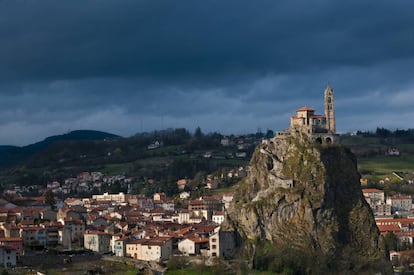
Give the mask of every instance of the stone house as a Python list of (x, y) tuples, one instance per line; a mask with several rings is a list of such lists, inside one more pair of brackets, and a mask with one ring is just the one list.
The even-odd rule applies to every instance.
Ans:
[(155, 237), (151, 239), (142, 239), (129, 242), (126, 245), (126, 255), (131, 257), (135, 259), (146, 261), (154, 261), (158, 262), (163, 261), (169, 259), (172, 253), (172, 244), (173, 242), (172, 237)]
[(84, 245), (85, 249), (88, 249), (98, 253), (105, 254), (103, 253), (111, 252), (110, 243), (112, 235), (107, 233), (96, 231), (89, 231), (84, 234)]
[(192, 256), (196, 255), (200, 255), (202, 250), (207, 251), (209, 248), (209, 238), (204, 238), (196, 237), (192, 236), (194, 237), (188, 237), (182, 240), (178, 243), (178, 250), (183, 253), (183, 254)]

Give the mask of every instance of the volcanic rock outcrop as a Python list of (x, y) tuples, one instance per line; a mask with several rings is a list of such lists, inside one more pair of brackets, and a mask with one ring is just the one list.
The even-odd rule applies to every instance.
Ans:
[(239, 237), (240, 253), (254, 268), (271, 270), (275, 272), (286, 272), (286, 268), (302, 273), (334, 273), (343, 272), (350, 273), (379, 272), (386, 274), (392, 271), (384, 256), (379, 233), (371, 209), (362, 196), (356, 158), (348, 149), (338, 144), (323, 145), (317, 144), (305, 134), (293, 132), (266, 141), (257, 147), (251, 161), (249, 175), (240, 184), (222, 229), (235, 231)]

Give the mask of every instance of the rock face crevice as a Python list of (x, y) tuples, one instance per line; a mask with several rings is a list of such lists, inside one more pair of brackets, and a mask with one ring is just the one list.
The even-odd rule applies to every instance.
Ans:
[(248, 176), (240, 182), (233, 203), (228, 211), (227, 219), (222, 228), (236, 231), (241, 238), (240, 248), (241, 254), (248, 255), (253, 259), (258, 256), (259, 246), (266, 242), (271, 247), (263, 251), (269, 251), (273, 249), (292, 249), (307, 255), (324, 257), (335, 263), (332, 267), (333, 272), (345, 270), (355, 271), (359, 268), (366, 268), (367, 263), (381, 262), (382, 265), (370, 264), (382, 268), (385, 264), (387, 271), (379, 270), (386, 274), (389, 270), (384, 260), (384, 253), (380, 247), (380, 237), (371, 210), (365, 201), (361, 191), (356, 159), (348, 149), (339, 145), (317, 145), (305, 135), (297, 133), (274, 138), (258, 146), (253, 155)]

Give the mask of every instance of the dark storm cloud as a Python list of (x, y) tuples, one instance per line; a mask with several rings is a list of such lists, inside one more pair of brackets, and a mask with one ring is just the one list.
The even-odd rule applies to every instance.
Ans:
[(22, 144), (38, 140), (50, 134), (59, 134), (70, 129), (91, 128), (129, 135), (141, 130), (150, 130), (168, 127), (187, 127), (191, 129), (200, 126), (207, 131), (220, 131), (230, 133), (252, 132), (259, 128), (283, 129), (288, 126), (289, 118), (297, 107), (308, 104), (321, 112), (323, 91), (329, 81), (335, 90), (339, 130), (347, 131), (377, 127), (414, 127), (411, 121), (411, 104), (414, 92), (412, 74), (414, 56), (414, 2), (408, 1), (284, 1), (211, 0), (207, 1), (113, 1), (104, 0), (76, 1), (0, 1), (0, 143)]
[(343, 65), (367, 65), (391, 59), (412, 57), (414, 40), (414, 18), (410, 13), (414, 4), (408, 1), (375, 1), (370, 2), (350, 1), (339, 3), (328, 1), (206, 1), (103, 1), (2, 1), (0, 5), (0, 33), (2, 40), (0, 47), (1, 58), (0, 75), (3, 79), (58, 79), (118, 76), (144, 76), (159, 77), (190, 76), (197, 77), (201, 74), (243, 73), (292, 72)]

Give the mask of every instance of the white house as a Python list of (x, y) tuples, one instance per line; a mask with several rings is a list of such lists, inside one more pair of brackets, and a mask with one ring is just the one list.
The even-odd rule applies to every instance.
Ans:
[(381, 204), (385, 202), (385, 198), (384, 191), (379, 189), (373, 188), (365, 188), (367, 189), (362, 189), (363, 194), (366, 200), (370, 205), (374, 205)]
[(158, 262), (163, 261), (169, 259), (172, 253), (172, 237), (156, 237), (151, 239), (142, 239), (133, 241), (126, 243), (126, 255), (131, 257), (135, 259), (146, 261), (154, 261)]
[(224, 221), (225, 217), (225, 212), (223, 211), (214, 211), (212, 217), (212, 221), (218, 224), (220, 224)]

